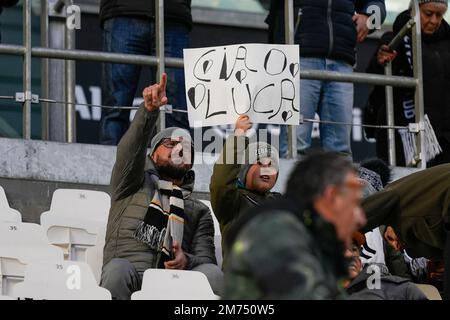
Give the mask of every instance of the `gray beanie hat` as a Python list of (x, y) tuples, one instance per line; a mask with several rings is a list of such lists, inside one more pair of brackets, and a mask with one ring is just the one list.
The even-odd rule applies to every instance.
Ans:
[(249, 170), (252, 165), (257, 163), (260, 159), (265, 158), (271, 158), (271, 166), (276, 169), (278, 178), (279, 166), (279, 154), (277, 149), (271, 145), (265, 142), (260, 141), (260, 142), (251, 143), (247, 147), (245, 151), (246, 161), (244, 165), (242, 165), (239, 175), (239, 180), (244, 186), (246, 183), (246, 177)]
[[(176, 127), (171, 127), (164, 129), (156, 134), (152, 139), (150, 145), (150, 151), (149, 156), (152, 156), (156, 148), (164, 138), (171, 138), (175, 140), (176, 140), (181, 137), (183, 138), (183, 141), (188, 141), (191, 145), (192, 149), (193, 148), (193, 144), (192, 139), (190, 134), (187, 130)], [(194, 158), (194, 153), (192, 153), (192, 164), (193, 162)]]
[(446, 4), (444, 5), (448, 6), (448, 0), (419, 0), (419, 5), (421, 4), (430, 3), (432, 2)]

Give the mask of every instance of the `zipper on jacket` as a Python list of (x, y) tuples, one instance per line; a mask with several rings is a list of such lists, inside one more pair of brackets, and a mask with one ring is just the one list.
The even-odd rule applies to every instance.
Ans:
[(328, 57), (331, 57), (332, 52), (334, 44), (333, 29), (332, 17), (331, 16), (332, 12), (332, 8), (333, 0), (328, 0), (327, 16), (327, 20), (329, 29), (329, 44)]

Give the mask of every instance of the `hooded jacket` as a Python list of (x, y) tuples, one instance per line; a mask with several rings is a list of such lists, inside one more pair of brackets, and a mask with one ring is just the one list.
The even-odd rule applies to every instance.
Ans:
[[(300, 55), (303, 57), (315, 57), (328, 58), (345, 62), (353, 66), (356, 60), (355, 53), (355, 49), (357, 41), (357, 33), (355, 25), (352, 18), (355, 13), (371, 15), (371, 6), (379, 7), (381, 23), (385, 20), (386, 12), (384, 0), (294, 0), (294, 19), (298, 19), (299, 8), (301, 12), (299, 27), (295, 35), (295, 43), (300, 45)], [(265, 22), (269, 25), (269, 43), (279, 42), (284, 43), (284, 0), (271, 0), (270, 13)]]
[[(424, 102), (424, 112), (429, 118), (438, 139), (445, 140), (450, 144), (450, 93), (448, 89), (450, 85), (450, 26), (444, 19), (439, 29), (432, 35), (422, 34), (422, 55)], [(408, 88), (394, 88), (394, 111), (395, 125), (404, 126), (415, 122), (414, 97), (415, 90)], [(364, 124), (386, 125), (385, 87), (376, 86), (370, 96), (364, 111)], [(398, 54), (392, 65), (393, 75), (411, 77), (413, 76), (413, 60), (411, 55), (412, 49), (411, 35), (409, 34), (396, 50)], [(388, 155), (387, 130), (365, 128), (366, 136), (377, 139), (377, 155), (387, 161)], [(393, 26), (393, 32), (386, 33), (380, 40), (380, 44), (388, 44), (393, 38), (410, 19), (409, 11), (404, 11), (397, 18)], [(402, 143), (400, 136), (396, 131), (396, 148), (397, 162), (400, 166), (405, 164)], [(371, 62), (367, 71), (371, 73), (383, 74), (383, 66), (379, 65), (375, 55)], [(449, 154), (450, 150), (443, 149), (445, 153)]]
[(249, 209), (259, 205), (262, 201), (279, 196), (278, 193), (269, 192), (262, 194), (254, 192), (245, 188), (244, 181), (239, 181), (239, 176), (243, 176), (243, 171), (248, 170), (249, 166), (243, 166), (242, 161), (237, 161), (244, 155), (250, 140), (244, 136), (237, 136), (231, 135), (226, 141), (224, 145), (218, 161), (214, 166), (210, 186), (210, 195), (213, 212), (219, 223), (222, 237), (223, 265), (225, 265), (228, 254), (227, 240), (229, 228)]
[[(100, 7), (100, 18), (101, 26), (106, 19), (117, 17), (137, 17), (154, 20), (155, 16), (155, 0), (101, 0)], [(191, 0), (164, 0), (164, 21), (178, 22), (186, 25), (190, 30), (192, 27), (191, 4)]]
[[(129, 260), (140, 274), (149, 268), (155, 267), (157, 254), (145, 244), (136, 240), (133, 235), (139, 223), (144, 220), (147, 211), (154, 194), (155, 186), (150, 178), (152, 173), (157, 174), (153, 162), (146, 155), (151, 132), (155, 129), (159, 111), (149, 112), (141, 105), (130, 127), (121, 140), (117, 148), (116, 162), (113, 169), (111, 180), (111, 206), (107, 228), (103, 265), (107, 264), (112, 258), (123, 258)], [(186, 215), (182, 245), (183, 250), (188, 259), (187, 269), (191, 269), (200, 264), (209, 263), (216, 264), (214, 241), (214, 229), (212, 217), (208, 207), (191, 197), (194, 183), (194, 172), (190, 171), (186, 174), (182, 187), (184, 202), (184, 210)]]
[(367, 222), (362, 231), (367, 232), (381, 225), (392, 226), (400, 240), (405, 244), (407, 252), (414, 257), (425, 257), (429, 259), (442, 259), (445, 245), (446, 231), (450, 230), (450, 164), (444, 164), (409, 175), (390, 184), (382, 191), (374, 194), (363, 200), (362, 205), (367, 217)]

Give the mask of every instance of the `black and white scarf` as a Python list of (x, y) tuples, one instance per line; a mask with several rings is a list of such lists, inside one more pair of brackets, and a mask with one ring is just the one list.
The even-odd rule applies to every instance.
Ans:
[(183, 195), (181, 189), (170, 181), (160, 180), (158, 176), (152, 175), (152, 180), (157, 187), (155, 191), (153, 198), (150, 203), (148, 210), (144, 219), (138, 226), (134, 234), (135, 239), (148, 245), (152, 249), (159, 253), (163, 253), (162, 257), (162, 261), (167, 261), (173, 259), (172, 254), (172, 246), (174, 239), (182, 244), (185, 216)]

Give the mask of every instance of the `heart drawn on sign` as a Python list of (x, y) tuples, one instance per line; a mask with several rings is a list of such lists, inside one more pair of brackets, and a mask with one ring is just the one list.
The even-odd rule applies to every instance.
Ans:
[(299, 70), (299, 64), (297, 63), (291, 63), (289, 67), (289, 69), (293, 77), (297, 77), (296, 76)]
[(206, 90), (205, 86), (202, 84), (198, 84), (194, 87), (191, 87), (188, 91), (188, 97), (191, 104), (194, 109), (196, 109), (200, 106), (204, 99), (205, 98)]
[(236, 74), (236, 78), (239, 82), (240, 83), (242, 84), (242, 81), (247, 77), (247, 73), (246, 70), (243, 69), (239, 71)]
[(205, 75), (208, 71), (209, 71), (213, 64), (213, 61), (211, 60), (206, 60), (205, 62), (204, 60), (203, 67), (203, 71)]
[(284, 111), (282, 114), (282, 118), (286, 123), (293, 115), (293, 114), (291, 110), (287, 111)]

